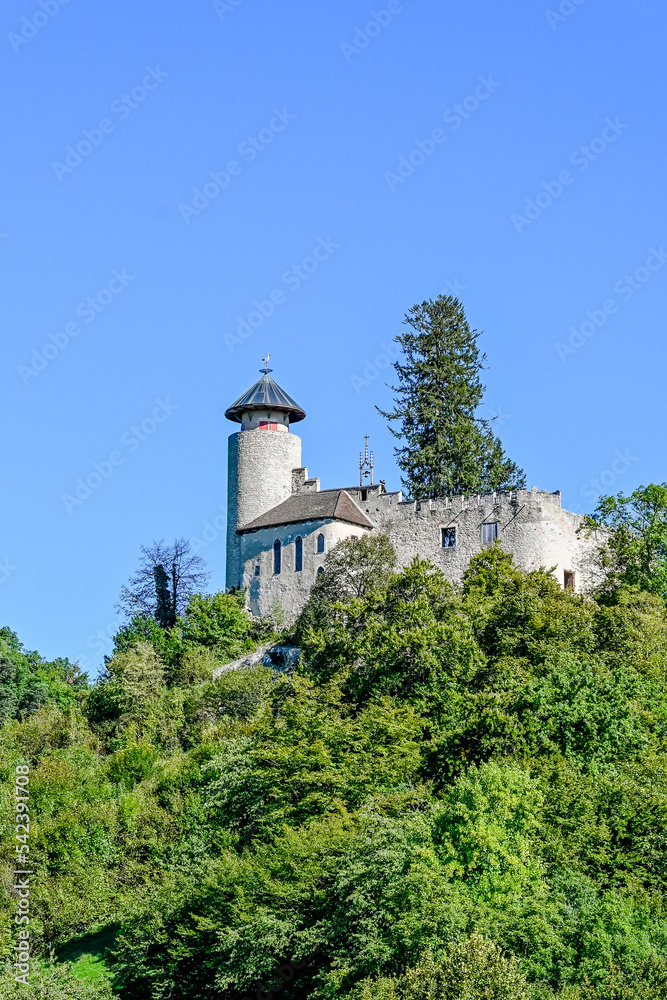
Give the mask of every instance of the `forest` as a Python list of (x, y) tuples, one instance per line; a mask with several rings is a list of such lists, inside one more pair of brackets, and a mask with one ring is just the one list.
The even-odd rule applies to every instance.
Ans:
[[(472, 559), (461, 586), (450, 585), (435, 566), (421, 560), (397, 570), (391, 546), (381, 536), (339, 543), (297, 623), (257, 622), (245, 612), (243, 593), (192, 594), (170, 623), (136, 612), (119, 631), (102, 676), (93, 683), (66, 659), (49, 662), (25, 648), (9, 627), (0, 631), (0, 752), (2, 787), (2, 972), (0, 997), (148, 1000), (297, 998), (363, 1000), (501, 1000), (656, 1000), (667, 997), (667, 624), (664, 567), (666, 486), (602, 502), (596, 514), (613, 531), (606, 586), (590, 597), (562, 590), (548, 568), (523, 573), (497, 543)], [(16, 982), (15, 821), (29, 825), (31, 984)], [(292, 672), (261, 666), (212, 674), (215, 668), (278, 638), (301, 647), (301, 664)], [(15, 816), (16, 773), (28, 774), (26, 806)]]

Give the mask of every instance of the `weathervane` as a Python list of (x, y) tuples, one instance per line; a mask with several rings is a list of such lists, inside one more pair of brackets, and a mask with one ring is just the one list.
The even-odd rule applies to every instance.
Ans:
[(369, 452), (368, 444), (369, 436), (365, 434), (365, 448), (364, 453), (360, 452), (359, 460), (360, 480), (360, 486), (364, 487), (364, 479), (370, 478), (369, 485), (373, 486), (373, 479), (374, 459), (372, 450)]
[(266, 375), (273, 370), (268, 367), (270, 357), (270, 353), (267, 352), (266, 358), (262, 360), (264, 367), (259, 371)]

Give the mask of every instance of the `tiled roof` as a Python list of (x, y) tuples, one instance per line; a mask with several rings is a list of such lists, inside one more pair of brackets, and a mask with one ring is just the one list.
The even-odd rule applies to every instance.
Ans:
[(225, 413), (226, 418), (240, 424), (243, 411), (257, 409), (272, 409), (289, 413), (290, 424), (305, 419), (305, 411), (266, 374), (228, 408)]
[(338, 520), (368, 528), (374, 528), (373, 524), (345, 490), (327, 490), (318, 492), (294, 494), (284, 501), (264, 514), (238, 529), (238, 534), (263, 528), (315, 520), (329, 519)]

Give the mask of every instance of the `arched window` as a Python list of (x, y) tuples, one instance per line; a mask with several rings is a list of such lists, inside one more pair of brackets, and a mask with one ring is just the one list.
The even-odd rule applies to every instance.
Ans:
[(324, 573), (324, 568), (321, 566), (319, 566), (317, 571), (317, 575)]
[(302, 571), (303, 563), (303, 541), (300, 535), (296, 537), (295, 544), (295, 571), (298, 572)]
[(278, 575), (281, 571), (281, 542), (278, 540), (276, 540), (273, 545), (274, 563), (274, 574)]
[(317, 538), (317, 553), (323, 553), (324, 551), (325, 543), (324, 534), (320, 533)]

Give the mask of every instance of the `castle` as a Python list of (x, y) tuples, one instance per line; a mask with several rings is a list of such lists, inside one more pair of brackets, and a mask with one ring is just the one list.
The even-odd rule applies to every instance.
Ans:
[(387, 492), (384, 483), (372, 484), (372, 470), (360, 476), (360, 486), (321, 490), (319, 478), (310, 478), (301, 461), (301, 440), (290, 427), (305, 418), (305, 412), (270, 376), (266, 363), (261, 378), (226, 410), (225, 416), (242, 427), (228, 438), (227, 588), (245, 588), (249, 607), (254, 615), (267, 616), (279, 604), (290, 619), (304, 606), (327, 553), (339, 540), (374, 532), (387, 534), (396, 552), (400, 567), (408, 565), (416, 555), (431, 560), (451, 582), (459, 582), (472, 556), (497, 539), (523, 569), (549, 568), (563, 587), (584, 592), (596, 580), (595, 554), (600, 543), (576, 532), (584, 517), (562, 509), (560, 492), (529, 490), (474, 496), (454, 496), (422, 501), (403, 501), (402, 492)]

